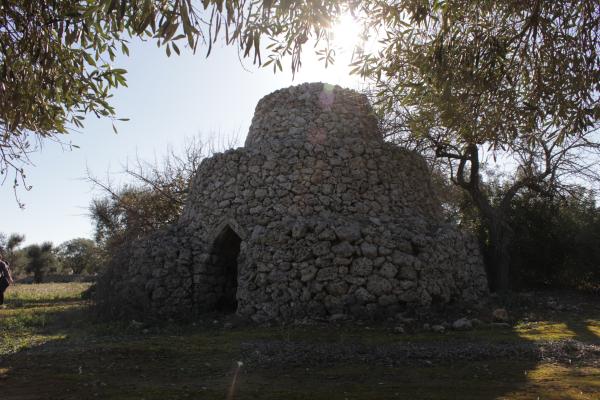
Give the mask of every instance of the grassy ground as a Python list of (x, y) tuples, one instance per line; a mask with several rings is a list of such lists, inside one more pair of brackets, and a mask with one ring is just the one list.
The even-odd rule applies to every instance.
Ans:
[[(180, 326), (145, 327), (137, 323), (103, 323), (91, 318), (88, 306), (79, 296), (88, 284), (71, 283), (67, 284), (14, 285), (7, 292), (7, 309), (0, 309), (0, 396), (2, 400), (26, 399), (395, 399), (600, 399), (600, 366), (597, 361), (541, 361), (518, 355), (504, 358), (496, 355), (463, 361), (458, 357), (452, 360), (421, 360), (415, 363), (400, 365), (355, 354), (323, 362), (299, 352), (294, 360), (294, 350), (324, 344), (329, 347), (356, 345), (359, 352), (371, 347), (385, 354), (386, 350), (400, 343), (426, 346), (441, 343), (448, 349), (464, 348), (467, 353), (471, 343), (505, 344), (552, 343), (568, 340), (586, 344), (600, 344), (600, 318), (597, 307), (584, 305), (576, 311), (553, 312), (546, 315), (514, 321), (513, 327), (508, 329), (478, 329), (468, 332), (395, 334), (389, 326), (360, 326), (248, 327), (225, 329), (222, 322)], [(274, 345), (281, 353), (271, 354), (275, 361), (265, 361), (259, 350)]]

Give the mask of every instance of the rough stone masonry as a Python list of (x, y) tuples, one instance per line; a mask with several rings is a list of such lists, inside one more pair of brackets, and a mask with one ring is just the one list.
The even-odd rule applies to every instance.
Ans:
[(129, 243), (114, 256), (108, 277), (114, 300), (127, 307), (158, 316), (192, 316), (214, 310), (239, 314), (258, 322), (352, 317), (357, 318), (386, 317), (409, 307), (420, 307), (455, 301), (473, 301), (487, 293), (487, 284), (481, 255), (475, 240), (452, 225), (443, 223), (439, 203), (433, 191), (427, 167), (421, 156), (384, 141), (366, 97), (354, 91), (320, 83), (311, 83), (279, 90), (263, 98), (258, 104), (244, 147), (217, 154), (203, 161), (193, 180), (188, 202), (178, 223), (141, 240)]

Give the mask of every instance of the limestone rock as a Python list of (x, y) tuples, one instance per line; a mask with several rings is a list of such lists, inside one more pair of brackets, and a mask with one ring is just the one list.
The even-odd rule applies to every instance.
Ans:
[(466, 318), (461, 318), (453, 322), (452, 327), (454, 330), (461, 331), (465, 331), (472, 330), (473, 326), (470, 320)]
[(392, 289), (391, 283), (386, 279), (377, 275), (373, 275), (368, 279), (367, 284), (367, 288), (369, 292), (377, 296), (389, 293)]
[(338, 237), (341, 241), (345, 241), (352, 242), (358, 240), (361, 236), (360, 227), (357, 225), (351, 224), (353, 225), (343, 225), (336, 228), (335, 232)]

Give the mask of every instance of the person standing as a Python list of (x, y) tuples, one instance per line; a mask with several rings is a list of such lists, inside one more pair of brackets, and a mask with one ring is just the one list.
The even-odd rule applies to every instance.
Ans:
[(4, 293), (8, 286), (14, 282), (11, 273), (10, 268), (7, 262), (3, 260), (3, 255), (0, 250), (0, 306), (3, 306), (4, 300)]

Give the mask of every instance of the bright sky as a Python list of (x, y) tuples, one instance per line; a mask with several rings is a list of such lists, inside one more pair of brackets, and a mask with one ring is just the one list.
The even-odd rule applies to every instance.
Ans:
[[(66, 151), (56, 144), (47, 143), (41, 152), (31, 157), (36, 166), (27, 169), (28, 183), (33, 186), (31, 191), (19, 191), (20, 199), (26, 206), (22, 211), (16, 202), (9, 181), (0, 188), (0, 208), (2, 212), (0, 233), (25, 233), (27, 244), (50, 240), (56, 244), (77, 237), (93, 237), (93, 226), (87, 214), (91, 199), (98, 194), (84, 178), (88, 167), (96, 176), (105, 176), (107, 171), (119, 172), (122, 164), (138, 155), (143, 159), (161, 158), (169, 144), (176, 149), (182, 148), (186, 138), (198, 135), (204, 140), (212, 138), (217, 141), (237, 135), (241, 146), (248, 130), (256, 103), (263, 96), (277, 89), (306, 82), (320, 81), (357, 89), (361, 84), (357, 77), (349, 76), (350, 51), (338, 52), (336, 64), (325, 69), (307, 46), (302, 69), (293, 80), (289, 68), (274, 75), (270, 67), (258, 69), (246, 60), (243, 68), (234, 48), (216, 48), (207, 60), (204, 55), (183, 51), (181, 56), (172, 55), (170, 59), (152, 42), (133, 42), (130, 47), (130, 57), (120, 57), (114, 65), (128, 70), (128, 87), (115, 91), (112, 103), (117, 109), (118, 117), (130, 118), (129, 122), (118, 123), (119, 134), (113, 134), (110, 120), (89, 117), (81, 134), (71, 134), (68, 138), (81, 149)], [(350, 22), (345, 21), (338, 34), (346, 39), (357, 35)]]

